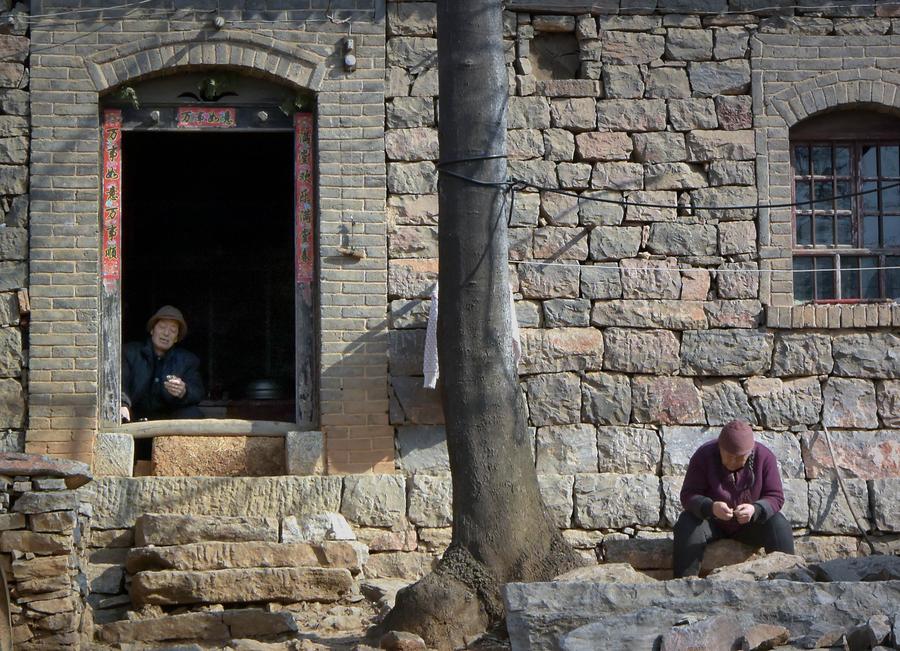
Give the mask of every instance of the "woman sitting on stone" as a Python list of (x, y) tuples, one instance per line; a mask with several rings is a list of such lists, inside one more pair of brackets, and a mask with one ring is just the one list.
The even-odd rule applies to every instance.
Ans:
[(718, 539), (732, 538), (756, 548), (764, 547), (767, 553), (777, 551), (794, 554), (794, 544), (791, 526), (780, 511), (784, 503), (783, 489), (776, 458), (768, 448), (755, 441), (751, 425), (741, 420), (734, 420), (724, 426), (717, 440), (708, 441), (697, 449), (690, 460), (680, 495), (684, 510), (674, 527), (674, 574), (676, 578), (698, 575), (706, 544)]

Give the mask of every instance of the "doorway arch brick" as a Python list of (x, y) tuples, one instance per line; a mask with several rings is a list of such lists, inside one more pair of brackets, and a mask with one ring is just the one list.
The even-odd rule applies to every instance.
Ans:
[[(386, 310), (386, 256), (384, 130), (384, 2), (377, 0), (372, 7), (343, 14), (351, 19), (358, 52), (356, 72), (344, 72), (339, 54), (347, 26), (331, 24), (319, 10), (287, 10), (274, 1), (267, 11), (240, 9), (227, 12), (227, 28), (215, 32), (205, 11), (163, 19), (140, 8), (126, 12), (105, 12), (101, 22), (88, 15), (78, 21), (37, 22), (32, 28), (31, 75), (32, 121), (30, 271), (32, 306), (26, 451), (91, 461), (98, 425), (98, 381), (100, 349), (99, 258), (100, 103), (103, 92), (132, 80), (200, 68), (225, 68), (315, 92), (319, 250), (319, 360), (320, 426), (327, 436), (329, 472), (394, 471), (393, 431), (388, 421)], [(352, 220), (356, 223), (357, 246), (366, 249), (364, 260), (341, 255), (341, 227)], [(79, 3), (42, 0), (32, 10), (42, 12), (76, 9)]]

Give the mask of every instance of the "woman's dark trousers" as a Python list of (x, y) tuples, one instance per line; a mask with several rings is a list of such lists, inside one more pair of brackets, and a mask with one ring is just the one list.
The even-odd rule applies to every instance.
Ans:
[(674, 528), (674, 549), (673, 568), (675, 578), (699, 575), (702, 558), (707, 544), (716, 540), (729, 537), (755, 548), (764, 547), (767, 553), (778, 551), (794, 555), (794, 542), (791, 526), (781, 513), (777, 513), (763, 522), (751, 522), (743, 526), (733, 534), (728, 534), (716, 526), (714, 518), (702, 520), (686, 510), (680, 516)]

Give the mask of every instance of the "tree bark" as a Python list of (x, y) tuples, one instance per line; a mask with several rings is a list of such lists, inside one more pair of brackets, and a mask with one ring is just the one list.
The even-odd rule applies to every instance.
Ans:
[(500, 0), (438, 0), (438, 57), (440, 93), (439, 277), (438, 349), (443, 390), (442, 396), (453, 489), (453, 541), (434, 572), (398, 594), (396, 605), (379, 629), (418, 632), (433, 648), (451, 648), (503, 621), (504, 611), (499, 589), (505, 582), (546, 580), (581, 563), (548, 516), (539, 491), (530, 436), (526, 430), (511, 339), (507, 228), (510, 195), (502, 184), (506, 179), (506, 116), (508, 81), (502, 40), (502, 9)]

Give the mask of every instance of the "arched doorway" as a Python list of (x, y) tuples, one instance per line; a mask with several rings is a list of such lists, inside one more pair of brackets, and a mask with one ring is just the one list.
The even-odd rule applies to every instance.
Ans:
[(207, 417), (291, 422), (303, 429), (314, 428), (318, 421), (314, 382), (316, 363), (314, 304), (315, 253), (314, 128), (312, 96), (264, 80), (212, 69), (158, 78), (118, 88), (103, 100), (103, 181), (101, 263), (101, 423), (119, 424), (122, 342), (146, 338), (145, 321), (159, 305), (177, 304), (185, 314), (191, 332), (183, 345), (200, 357), (205, 394), (200, 406)]

